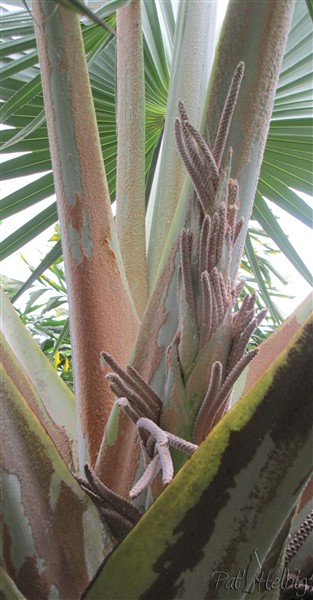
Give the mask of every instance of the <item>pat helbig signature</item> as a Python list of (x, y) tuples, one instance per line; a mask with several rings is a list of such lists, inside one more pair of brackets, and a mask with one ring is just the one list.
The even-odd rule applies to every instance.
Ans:
[[(212, 581), (212, 585), (215, 590), (222, 586), (225, 590), (242, 590), (242, 593), (249, 594), (258, 591), (263, 591), (293, 589), (296, 598), (300, 598), (306, 595), (309, 586), (307, 578), (300, 578), (300, 572), (298, 571), (291, 575), (286, 567), (280, 577), (273, 577), (270, 570), (267, 574), (262, 569), (262, 565), (260, 561), (256, 549), (254, 552), (250, 557), (249, 563), (243, 570), (239, 570), (235, 575), (231, 575), (223, 571), (215, 571), (211, 573), (210, 577)], [(251, 573), (249, 573), (252, 564), (256, 560), (259, 571), (258, 575), (251, 580)]]

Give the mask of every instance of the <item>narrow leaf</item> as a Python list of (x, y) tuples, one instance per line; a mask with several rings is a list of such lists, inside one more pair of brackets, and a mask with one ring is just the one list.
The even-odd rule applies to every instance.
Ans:
[(41, 82), (40, 75), (37, 75), (35, 78), (28, 82), (20, 89), (6, 102), (1, 111), (1, 118), (3, 123), (5, 123), (11, 115), (24, 105), (32, 98), (39, 94), (41, 90)]
[(50, 226), (57, 220), (57, 212), (56, 203), (51, 204), (51, 205), (14, 232), (14, 233), (7, 237), (2, 243), (2, 248), (1, 255), (3, 260), (9, 256)]
[(15, 135), (11, 136), (7, 141), (2, 144), (1, 149), (4, 150), (14, 145), (23, 140), (34, 131), (43, 123), (45, 119), (45, 114), (43, 110), (39, 114), (24, 127), (18, 131)]
[(280, 316), (274, 304), (271, 299), (267, 286), (259, 266), (257, 257), (254, 251), (253, 245), (249, 233), (247, 233), (245, 244), (245, 248), (247, 255), (249, 261), (253, 272), (263, 297), (266, 306), (269, 308), (273, 321), (277, 324), (281, 322)]
[(312, 278), (311, 274), (290, 242), (288, 238), (278, 223), (272, 212), (261, 195), (257, 192), (253, 209), (253, 216), (285, 255), (308, 283), (312, 286)]
[(1, 218), (4, 219), (17, 213), (50, 196), (54, 193), (53, 177), (52, 173), (48, 173), (20, 189), (12, 193), (1, 200)]
[(29, 277), (25, 282), (18, 290), (12, 298), (11, 302), (14, 304), (17, 300), (33, 283), (35, 281), (43, 274), (45, 270), (49, 268), (62, 254), (61, 241), (59, 240), (41, 262), (33, 271)]

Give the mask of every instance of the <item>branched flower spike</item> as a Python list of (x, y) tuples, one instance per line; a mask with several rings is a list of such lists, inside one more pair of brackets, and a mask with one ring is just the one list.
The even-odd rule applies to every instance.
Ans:
[[(174, 474), (174, 470), (170, 452), (169, 451), (170, 446), (190, 455), (197, 449), (197, 445), (188, 442), (170, 433), (163, 430), (151, 420), (144, 418), (140, 418), (137, 422), (137, 429), (144, 445), (146, 444), (147, 434), (149, 435), (148, 440), (153, 439), (154, 445), (154, 456), (143, 475), (130, 492), (130, 498), (133, 499), (142, 493), (145, 489), (151, 485), (160, 470), (162, 473), (162, 477), (163, 485), (167, 485), (172, 479)], [(120, 403), (120, 407), (123, 408)]]
[[(114, 372), (106, 375), (110, 386), (117, 396), (116, 404), (134, 424), (137, 429), (145, 470), (130, 492), (130, 498), (134, 499), (152, 484), (160, 472), (164, 486), (172, 480), (175, 471), (170, 450), (170, 446), (191, 455), (227, 410), (235, 381), (258, 351), (245, 352), (251, 334), (265, 316), (266, 310), (255, 313), (255, 295), (247, 295), (241, 303), (240, 309), (234, 314), (236, 302), (244, 287), (244, 282), (235, 283), (230, 277), (230, 266), (233, 249), (243, 224), (243, 218), (238, 218), (239, 203), (239, 187), (236, 179), (229, 179), (231, 152), (226, 166), (221, 166), (228, 133), (245, 65), (240, 62), (234, 75), (221, 117), (213, 150), (209, 148), (204, 138), (190, 121), (183, 102), (179, 101), (179, 117), (175, 120), (174, 129), (178, 151), (191, 179), (195, 192), (193, 210), (188, 212), (180, 237), (178, 275), (178, 324), (176, 333), (166, 352), (165, 382), (159, 396), (132, 366), (122, 369), (108, 353), (102, 353), (102, 357)], [(88, 483), (84, 485), (97, 500), (104, 497), (107, 503), (107, 491), (100, 492), (97, 480), (87, 471)], [(106, 506), (106, 516), (114, 520), (111, 514), (113, 507)], [(183, 431), (189, 438), (188, 442), (178, 435)], [(174, 452), (175, 469), (181, 467)]]
[(87, 463), (84, 467), (86, 479), (77, 476), (76, 478), (81, 486), (94, 501), (98, 508), (104, 522), (109, 531), (114, 543), (119, 542), (132, 528), (139, 520), (142, 516), (139, 510), (123, 498), (106, 487)]
[(110, 354), (102, 352), (101, 356), (104, 364), (108, 364), (114, 371), (114, 373), (109, 373), (106, 377), (113, 392), (120, 398), (126, 398), (129, 404), (129, 408), (128, 413), (132, 413), (132, 419), (135, 420), (135, 415), (144, 416), (158, 423), (162, 402), (159, 397), (144, 380), (134, 367), (128, 366), (126, 371), (119, 366)]
[(234, 75), (231, 84), (220, 121), (213, 150), (213, 155), (218, 166), (220, 166), (225, 147), (230, 125), (237, 99), (244, 71), (244, 63), (240, 62), (237, 67)]
[(313, 509), (307, 516), (300, 526), (293, 535), (288, 544), (285, 553), (285, 566), (287, 566), (298, 551), (304, 543), (307, 538), (313, 531)]
[(206, 214), (213, 201), (214, 195), (219, 179), (219, 175), (217, 166), (212, 154), (203, 137), (190, 122), (187, 117), (187, 113), (183, 103), (180, 99), (179, 103), (180, 119), (176, 118), (174, 129), (177, 146), (181, 157), (190, 176), (200, 204), (203, 214)]
[[(232, 326), (229, 322), (231, 312), (244, 286), (242, 281), (235, 287), (229, 276), (232, 249), (237, 240), (243, 225), (243, 217), (238, 219), (239, 201), (239, 188), (237, 180), (231, 178), (227, 180), (227, 170), (221, 170), (221, 164), (229, 129), (245, 66), (240, 62), (235, 72), (221, 117), (213, 150), (211, 151), (203, 137), (190, 122), (183, 102), (179, 101), (179, 117), (174, 124), (178, 149), (195, 188), (198, 204), (199, 223), (198, 228), (194, 221), (190, 231), (186, 225), (181, 234), (181, 269), (183, 285), (179, 287), (178, 304), (183, 305), (182, 293), (192, 315), (193, 323), (190, 323), (189, 317), (184, 310), (180, 310), (178, 330), (181, 336), (178, 346), (178, 358), (183, 379), (186, 381), (197, 364), (197, 357), (209, 347), (213, 335), (219, 336), (218, 330), (225, 324), (225, 329), (230, 332), (230, 351), (228, 357), (223, 365), (218, 361), (210, 365), (211, 373), (207, 390), (194, 425), (193, 440), (198, 443), (203, 440), (210, 430), (226, 411), (229, 404), (232, 387), (242, 371), (256, 354), (257, 349), (244, 354), (250, 336), (266, 314), (266, 309), (255, 315), (255, 296), (247, 296), (238, 312), (232, 317)], [(197, 255), (196, 247), (192, 249), (194, 254), (191, 261), (190, 243), (192, 233), (193, 245), (198, 241), (198, 264), (192, 262)], [(194, 323), (199, 327), (196, 333)], [(175, 351), (172, 356), (177, 361)], [(167, 352), (170, 360), (171, 352)]]

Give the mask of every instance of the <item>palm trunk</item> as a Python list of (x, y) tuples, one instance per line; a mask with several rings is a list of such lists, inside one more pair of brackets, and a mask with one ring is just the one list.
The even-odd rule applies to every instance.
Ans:
[(59, 5), (56, 9), (54, 3), (35, 0), (33, 8), (42, 79), (50, 146), (62, 239), (62, 244), (69, 295), (70, 321), (76, 401), (78, 408), (78, 420), (80, 459), (82, 465), (87, 460), (94, 464), (114, 398), (105, 381), (100, 364), (100, 351), (108, 347), (125, 365), (137, 331), (137, 320), (127, 285), (112, 222), (109, 196), (98, 134), (78, 16)]
[(141, 15), (141, 7), (140, 0), (132, 0), (131, 4), (117, 11), (117, 122), (118, 144), (117, 173), (117, 211), (116, 215), (117, 231), (126, 274), (130, 288), (139, 316), (143, 315), (147, 301), (147, 279), (145, 229), (145, 93)]

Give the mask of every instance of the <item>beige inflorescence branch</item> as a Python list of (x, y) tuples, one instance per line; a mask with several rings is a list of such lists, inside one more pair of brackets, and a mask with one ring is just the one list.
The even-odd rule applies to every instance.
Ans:
[[(213, 335), (223, 324), (227, 315), (232, 311), (230, 347), (226, 364), (217, 361), (212, 364), (208, 388), (194, 424), (193, 435), (193, 442), (199, 444), (228, 409), (232, 388), (242, 371), (257, 353), (256, 349), (245, 354), (246, 347), (252, 334), (266, 315), (267, 308), (255, 313), (255, 294), (246, 295), (238, 311), (233, 311), (244, 286), (244, 281), (234, 286), (229, 275), (229, 270), (232, 253), (243, 224), (243, 218), (238, 218), (239, 202), (239, 187), (237, 181), (230, 178), (225, 182), (225, 174), (221, 169), (221, 162), (225, 149), (226, 141), (245, 66), (241, 62), (236, 69), (224, 107), (212, 153), (203, 137), (190, 122), (183, 101), (179, 103), (179, 117), (175, 122), (175, 132), (178, 150), (193, 183), (198, 203), (199, 213), (199, 234), (186, 227), (181, 232), (181, 263), (182, 283), (180, 287), (178, 303), (181, 303), (183, 296), (197, 325), (199, 339), (196, 355), (193, 359), (194, 365), (198, 354), (208, 346)], [(179, 324), (179, 337), (178, 352), (184, 377), (188, 376), (188, 369), (184, 369), (185, 346), (190, 344), (190, 338), (181, 334), (186, 328), (184, 313)], [(198, 279), (195, 272), (198, 263)]]
[(110, 354), (102, 352), (102, 360), (113, 369), (115, 373), (109, 373), (106, 377), (112, 390), (118, 397), (116, 404), (136, 425), (145, 461), (146, 469), (143, 475), (129, 493), (131, 499), (135, 498), (151, 484), (161, 470), (163, 484), (167, 485), (173, 477), (174, 471), (171, 455), (169, 451), (170, 446), (190, 455), (194, 452), (197, 446), (161, 429), (158, 425), (162, 405), (162, 401), (159, 397), (132, 366), (128, 365), (125, 371), (119, 366)]
[[(228, 134), (245, 66), (240, 62), (234, 75), (221, 117), (212, 152), (204, 138), (191, 123), (183, 102), (179, 102), (179, 116), (175, 121), (174, 129), (178, 150), (193, 184), (196, 197), (190, 219), (190, 212), (180, 236), (180, 254), (178, 295), (179, 315), (177, 332), (167, 351), (167, 369), (170, 374), (171, 360), (178, 361), (181, 385), (186, 386), (191, 371), (196, 368), (198, 356), (210, 356), (212, 345), (223, 327), (228, 331), (228, 356), (209, 364), (205, 377), (209, 384), (195, 411), (192, 439), (187, 441), (160, 427), (165, 404), (165, 395), (161, 398), (132, 366), (122, 369), (109, 353), (102, 352), (102, 360), (114, 371), (106, 375), (110, 387), (117, 397), (116, 404), (136, 426), (146, 469), (129, 493), (130, 499), (134, 499), (153, 483), (159, 473), (165, 486), (173, 479), (174, 471), (170, 447), (191, 455), (228, 409), (233, 385), (243, 370), (257, 353), (257, 349), (244, 353), (250, 337), (266, 314), (266, 308), (256, 314), (255, 307), (256, 301), (255, 294), (245, 296), (238, 311), (234, 310), (244, 287), (244, 281), (233, 282), (229, 276), (232, 251), (243, 224), (243, 218), (238, 218), (239, 202), (239, 189), (237, 181), (229, 177), (230, 168), (221, 168)], [(87, 481), (81, 484), (96, 501), (105, 518), (109, 521), (113, 537), (117, 538), (128, 530), (141, 514), (128, 509), (131, 504), (107, 490), (87, 465), (86, 470)], [(229, 162), (232, 153), (227, 153)]]

